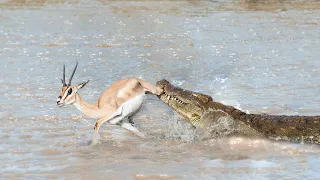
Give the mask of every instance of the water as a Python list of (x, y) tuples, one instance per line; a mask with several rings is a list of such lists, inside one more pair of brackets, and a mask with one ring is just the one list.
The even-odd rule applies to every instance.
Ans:
[(298, 1), (283, 3), (248, 3), (248, 1), (89, 1), (0, 1), (0, 57), (1, 61), (0, 110), (0, 179), (193, 179), (277, 179), (282, 178), (315, 179), (319, 178), (320, 148), (316, 146), (270, 141), (262, 139), (248, 139), (237, 137), (197, 141), (195, 132), (182, 122), (172, 110), (155, 97), (148, 95), (143, 107), (134, 119), (139, 129), (149, 135), (149, 139), (143, 140), (118, 127), (105, 124), (100, 128), (101, 142), (95, 146), (88, 145), (92, 138), (93, 127), (96, 120), (85, 117), (78, 110), (71, 106), (58, 108), (55, 102), (60, 92), (63, 62), (67, 67), (67, 78), (78, 60), (79, 66), (72, 83), (79, 83), (89, 79), (89, 84), (79, 92), (89, 102), (95, 102), (100, 93), (114, 81), (128, 77), (139, 77), (152, 83), (164, 78), (178, 86), (210, 95), (216, 100), (252, 113), (286, 114), (291, 115), (319, 115), (320, 99), (319, 47), (320, 5), (315, 1)]

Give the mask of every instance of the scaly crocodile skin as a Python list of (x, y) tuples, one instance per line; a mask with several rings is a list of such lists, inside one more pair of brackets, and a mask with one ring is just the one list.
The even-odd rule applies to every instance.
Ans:
[(320, 144), (320, 116), (295, 116), (277, 115), (255, 114), (248, 114), (237, 109), (231, 106), (228, 106), (214, 101), (210, 96), (195, 92), (182, 89), (174, 86), (166, 80), (157, 81), (157, 86), (163, 89), (164, 93), (157, 97), (167, 104), (184, 117), (185, 120), (197, 127), (205, 126), (201, 123), (209, 120), (201, 118), (204, 114), (213, 110), (220, 110), (226, 113), (236, 121), (240, 121), (267, 137), (267, 138), (277, 140), (283, 140), (295, 142), (302, 142), (316, 144)]

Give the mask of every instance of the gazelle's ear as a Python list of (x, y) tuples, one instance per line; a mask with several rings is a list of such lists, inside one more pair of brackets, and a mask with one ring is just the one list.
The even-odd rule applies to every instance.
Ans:
[(79, 89), (80, 89), (84, 87), (89, 81), (88, 79), (87, 81), (85, 81), (81, 83), (76, 86), (78, 90)]

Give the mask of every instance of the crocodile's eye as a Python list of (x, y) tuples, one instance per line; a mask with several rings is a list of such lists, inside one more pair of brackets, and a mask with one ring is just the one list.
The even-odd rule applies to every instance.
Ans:
[(72, 93), (72, 89), (70, 88), (68, 91), (68, 95), (70, 95)]

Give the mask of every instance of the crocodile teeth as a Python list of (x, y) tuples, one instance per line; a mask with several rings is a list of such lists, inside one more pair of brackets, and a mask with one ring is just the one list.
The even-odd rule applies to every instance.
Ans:
[(173, 100), (179, 103), (180, 104), (186, 104), (184, 102), (177, 98), (173, 96), (167, 95), (169, 94), (164, 93), (165, 97), (168, 101), (171, 100)]

